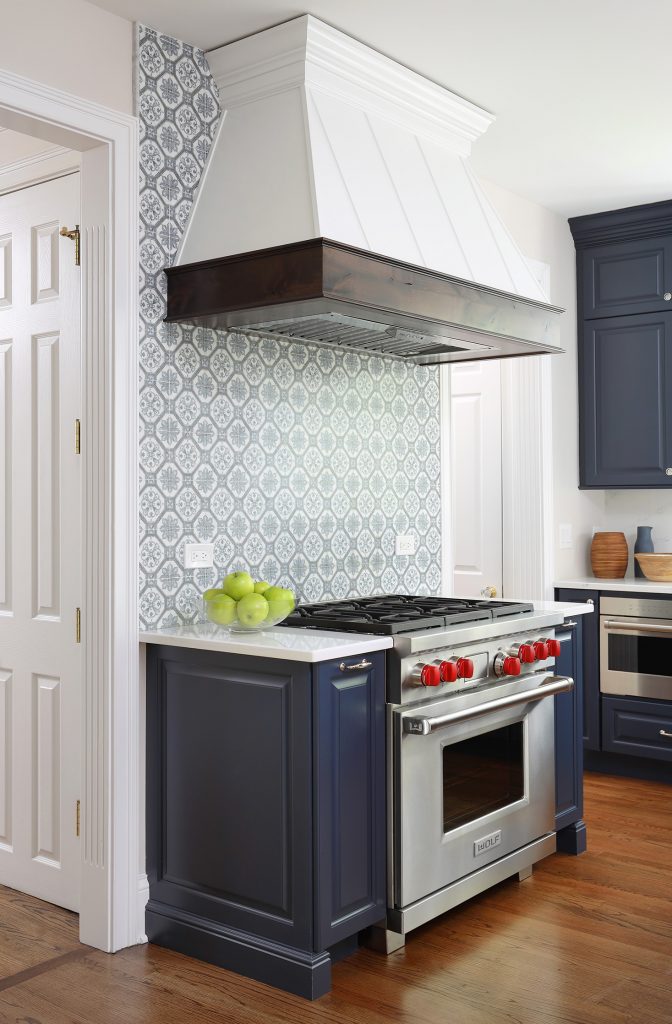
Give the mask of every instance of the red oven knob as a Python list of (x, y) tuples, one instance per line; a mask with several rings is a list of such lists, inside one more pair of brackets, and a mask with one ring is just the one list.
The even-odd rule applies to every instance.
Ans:
[(500, 651), (495, 657), (493, 664), (495, 675), (499, 677), (506, 676), (518, 676), (521, 671), (521, 663), (519, 658), (515, 656), (507, 654), (506, 652)]
[(456, 681), (458, 677), (458, 665), (456, 661), (452, 660), (445, 660), (440, 662), (439, 668), (441, 681), (451, 683)]
[(545, 639), (544, 641), (547, 647), (548, 651), (548, 656), (555, 658), (559, 657), (561, 653), (561, 644), (558, 640), (554, 639)]
[(532, 644), (524, 643), (519, 646), (517, 652), (516, 651), (518, 657), (522, 663), (532, 663), (536, 661), (536, 656), (534, 648)]
[(474, 674), (474, 664), (472, 660), (468, 658), (459, 658), (457, 662), (457, 674), (458, 678), (472, 678)]
[(439, 666), (427, 664), (422, 667), (420, 677), (421, 683), (425, 686), (439, 686), (441, 682), (441, 674)]
[(546, 660), (549, 656), (549, 652), (547, 644), (545, 641), (536, 641), (533, 645), (536, 657), (539, 660)]

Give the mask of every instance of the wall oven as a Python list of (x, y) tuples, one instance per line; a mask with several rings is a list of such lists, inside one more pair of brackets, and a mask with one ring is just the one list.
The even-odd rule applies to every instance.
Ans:
[(616, 695), (641, 697), (672, 701), (672, 601), (653, 599), (610, 597), (604, 595), (600, 602), (600, 688), (602, 693)]

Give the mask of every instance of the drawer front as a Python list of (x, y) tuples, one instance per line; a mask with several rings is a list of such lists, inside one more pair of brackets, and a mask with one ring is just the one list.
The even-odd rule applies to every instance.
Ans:
[(621, 754), (627, 754), (672, 762), (672, 702), (660, 702), (643, 699), (623, 699), (603, 697), (602, 704), (602, 724), (603, 750)]

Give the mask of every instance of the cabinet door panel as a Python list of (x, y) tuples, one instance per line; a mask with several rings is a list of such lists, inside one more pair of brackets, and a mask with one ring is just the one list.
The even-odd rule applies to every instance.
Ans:
[(309, 951), (312, 944), (311, 680), (309, 667), (284, 662), (167, 648), (151, 648), (148, 667), (147, 844), (151, 900), (197, 916)]
[(589, 248), (581, 252), (583, 296), (584, 306), (583, 314), (586, 318), (607, 317), (641, 313), (666, 311), (671, 303), (664, 300), (664, 294), (672, 289), (672, 239), (663, 236)]
[(612, 753), (625, 754), (672, 762), (672, 702), (656, 701), (639, 698), (615, 698), (606, 696), (602, 699), (604, 750)]
[(591, 487), (643, 487), (670, 486), (672, 479), (666, 475), (672, 449), (670, 445), (672, 402), (668, 401), (669, 368), (672, 355), (672, 313), (654, 315), (621, 317), (586, 322), (580, 354), (581, 485)]
[[(335, 661), (320, 665), (317, 671), (317, 697), (315, 755), (316, 798), (315, 803), (316, 842), (316, 908), (315, 949), (324, 949), (383, 918), (385, 913), (385, 744), (384, 653), (375, 653), (360, 659), (344, 659), (345, 671)], [(372, 663), (369, 668), (350, 670), (350, 664), (361, 660)]]

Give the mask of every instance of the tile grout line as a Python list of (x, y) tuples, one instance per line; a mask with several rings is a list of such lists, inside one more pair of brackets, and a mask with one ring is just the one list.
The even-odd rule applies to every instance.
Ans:
[(88, 948), (84, 950), (74, 950), (61, 955), (5, 978), (0, 979), (0, 992), (25, 982), (73, 961), (79, 960), (88, 956), (90, 951)]

